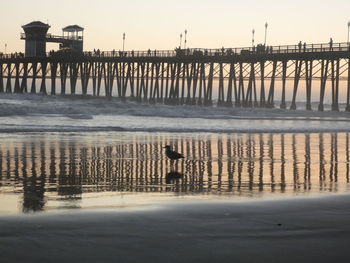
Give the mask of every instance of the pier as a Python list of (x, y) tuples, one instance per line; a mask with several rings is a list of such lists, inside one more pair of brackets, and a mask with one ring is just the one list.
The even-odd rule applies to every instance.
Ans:
[[(140, 102), (159, 103), (174, 105), (213, 105), (233, 107), (289, 108), (293, 110), (297, 109), (298, 93), (306, 96), (306, 110), (312, 110), (312, 90), (319, 90), (318, 110), (323, 112), (327, 88), (331, 89), (331, 106), (333, 111), (339, 111), (339, 91), (341, 83), (347, 87), (346, 98), (346, 111), (350, 112), (350, 43), (301, 44), (270, 47), (259, 45), (255, 47), (237, 48), (205, 49), (152, 50), (142, 51), (117, 51), (103, 52), (99, 50), (90, 52), (67, 52), (63, 50), (47, 53), (41, 56), (28, 57), (21, 53), (11, 54), (1, 54), (0, 59), (0, 93), (27, 93), (87, 95), (96, 96), (117, 97), (123, 100), (129, 99)], [(287, 96), (287, 81), (292, 84), (292, 96)], [(281, 95), (276, 99), (276, 88), (281, 89)], [(213, 89), (217, 89), (217, 98), (213, 97)], [(300, 88), (301, 81), (305, 81), (305, 86)]]

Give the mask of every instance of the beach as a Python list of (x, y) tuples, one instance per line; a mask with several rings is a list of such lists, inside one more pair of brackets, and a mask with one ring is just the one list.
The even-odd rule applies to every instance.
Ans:
[[(345, 113), (337, 114), (330, 112), (317, 113), (303, 111), (215, 108), (186, 106), (180, 110), (170, 106), (138, 105), (131, 102), (107, 101), (98, 99), (54, 97), (52, 101), (41, 95), (26, 95), (22, 98), (11, 94), (1, 99), (2, 116), (0, 120), (0, 240), (1, 262), (192, 262), (348, 262), (350, 202), (350, 133), (349, 116)], [(167, 158), (164, 148), (167, 144), (186, 157), (173, 163)]]
[(171, 204), (135, 209), (119, 209), (111, 211), (92, 211), (14, 216), (0, 216), (0, 251), (3, 262), (39, 262), (209, 262), (347, 262), (350, 258), (348, 251), (350, 228), (348, 223), (350, 219), (349, 195), (327, 195), (281, 199), (216, 202), (194, 202), (183, 204)]

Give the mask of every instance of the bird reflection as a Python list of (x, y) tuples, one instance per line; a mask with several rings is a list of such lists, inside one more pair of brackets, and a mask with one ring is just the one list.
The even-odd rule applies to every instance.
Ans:
[(181, 173), (176, 171), (172, 171), (168, 173), (167, 172), (166, 179), (166, 184), (173, 184), (179, 182), (179, 179), (182, 179), (184, 176), (185, 175)]

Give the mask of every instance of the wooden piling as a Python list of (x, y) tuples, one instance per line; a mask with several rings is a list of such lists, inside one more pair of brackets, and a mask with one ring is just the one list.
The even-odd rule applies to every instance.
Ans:
[(55, 95), (56, 93), (56, 79), (57, 75), (58, 63), (56, 62), (51, 62), (50, 64), (51, 76), (50, 74), (51, 80), (51, 95)]
[(287, 70), (287, 61), (283, 61), (282, 64), (282, 86), (281, 103), (280, 108), (282, 109), (286, 109), (286, 86)]
[(260, 64), (261, 83), (260, 90), (260, 107), (264, 107), (266, 106), (265, 95), (265, 61), (261, 61)]
[(42, 62), (41, 65), (41, 81), (40, 92), (41, 94), (45, 94), (45, 95), (47, 94), (46, 87), (46, 78), (47, 66), (47, 62)]
[(312, 111), (311, 102), (311, 95), (313, 71), (313, 61), (307, 61), (306, 59), (305, 63), (306, 81), (306, 110)]
[[(347, 61), (347, 68), (348, 66), (347, 71), (347, 98), (346, 111), (349, 112), (350, 112), (350, 57)], [(0, 81), (0, 86), (1, 84), (1, 79)]]
[(302, 63), (304, 61), (300, 60), (296, 60), (295, 63), (295, 72), (294, 81), (293, 96), (291, 105), (290, 109), (292, 110), (296, 110), (296, 100), (299, 83), (300, 77), (301, 77)]
[(339, 111), (339, 102), (338, 104), (339, 96), (339, 80), (340, 62), (338, 58), (336, 61), (332, 60), (332, 111)]
[(328, 72), (329, 60), (322, 60), (321, 65), (321, 80), (320, 93), (320, 97), (318, 110), (321, 111), (325, 110), (324, 109), (324, 99), (326, 84), (328, 76)]
[(32, 78), (31, 93), (34, 94), (36, 93), (36, 86), (37, 72), (38, 74), (37, 69), (37, 62), (33, 62), (35, 63), (32, 63)]
[(15, 80), (14, 93), (21, 93), (20, 84), (20, 79), (19, 81), (20, 73), (20, 63), (16, 62), (15, 65)]
[(268, 109), (269, 108), (274, 108), (274, 104), (275, 86), (276, 71), (277, 67), (277, 61), (273, 61), (273, 67), (270, 86), (268, 97), (267, 104)]
[(0, 93), (3, 93), (4, 92), (4, 88), (3, 75), (3, 63), (0, 63)]

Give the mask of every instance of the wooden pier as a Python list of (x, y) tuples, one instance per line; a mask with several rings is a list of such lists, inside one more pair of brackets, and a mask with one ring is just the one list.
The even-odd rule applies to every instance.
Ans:
[[(328, 43), (326, 44), (316, 44), (266, 47), (262, 46), (245, 48), (219, 49), (187, 49), (168, 51), (150, 50), (146, 51), (110, 52), (102, 52), (98, 51), (79, 53), (52, 52), (42, 57), (26, 57), (22, 54), (0, 55), (0, 93), (27, 93), (87, 95), (113, 97), (151, 103), (164, 103), (174, 105), (214, 105), (232, 107), (254, 107), (271, 108), (275, 107), (297, 109), (298, 95), (303, 94), (306, 99), (306, 109), (311, 110), (316, 98), (312, 98), (312, 91), (318, 90), (318, 110), (323, 112), (327, 88), (331, 89), (331, 106), (333, 111), (339, 111), (340, 85), (346, 82), (346, 111), (350, 111), (350, 43)], [(288, 97), (287, 82), (292, 83), (292, 95)], [(304, 88), (300, 88), (302, 80), (306, 82)], [(281, 91), (278, 99), (276, 95), (277, 88)], [(218, 96), (213, 97), (213, 89)]]

